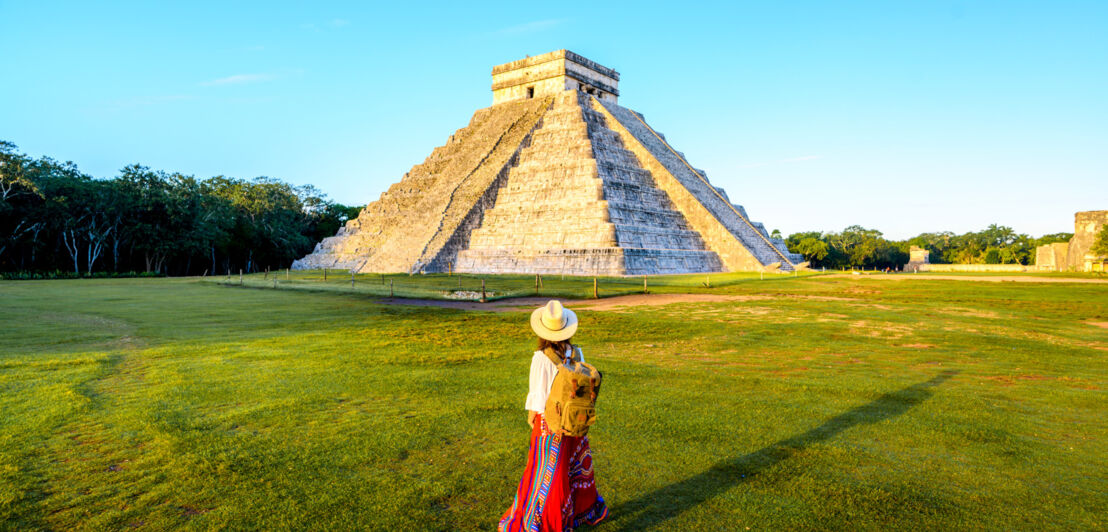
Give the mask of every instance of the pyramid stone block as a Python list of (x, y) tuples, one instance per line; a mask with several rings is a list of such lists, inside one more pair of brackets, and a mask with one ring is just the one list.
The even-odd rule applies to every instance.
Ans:
[(790, 271), (802, 258), (787, 251), (782, 240), (770, 238), (761, 224), (750, 222), (741, 206), (732, 204), (724, 191), (715, 187), (637, 113), (617, 105), (619, 73), (564, 50), (494, 67), (494, 106), (476, 111), (470, 122), (340, 230), (294, 264), (293, 268), (339, 268), (365, 272), (393, 272), (558, 273), (582, 275), (623, 275), (758, 270), (777, 264)]

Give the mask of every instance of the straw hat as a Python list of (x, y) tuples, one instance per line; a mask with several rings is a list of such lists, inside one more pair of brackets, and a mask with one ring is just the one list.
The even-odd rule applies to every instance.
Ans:
[(576, 331), (578, 323), (576, 313), (566, 308), (557, 300), (551, 300), (545, 305), (533, 311), (530, 322), (533, 330), (539, 337), (551, 341), (561, 341), (571, 338)]

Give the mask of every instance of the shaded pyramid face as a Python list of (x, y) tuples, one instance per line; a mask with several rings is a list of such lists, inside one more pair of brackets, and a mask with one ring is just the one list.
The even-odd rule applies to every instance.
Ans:
[(636, 113), (607, 99), (578, 90), (565, 90), (539, 97), (507, 101), (476, 112), (467, 127), (457, 131), (451, 138), (332, 237), (321, 242), (311, 254), (295, 262), (293, 268), (337, 268), (368, 272), (416, 272), (535, 273), (581, 275), (627, 275), (756, 270), (771, 268), (792, 269), (803, 259), (787, 252), (782, 240), (770, 238), (761, 224), (750, 223), (741, 207), (731, 204), (724, 192), (714, 187)]

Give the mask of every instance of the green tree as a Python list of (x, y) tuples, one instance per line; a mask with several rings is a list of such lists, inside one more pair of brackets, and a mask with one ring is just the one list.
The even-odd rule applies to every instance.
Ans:
[(930, 262), (938, 264), (952, 262), (954, 232), (948, 232), (930, 233), (924, 233), (910, 239), (906, 243), (910, 246), (914, 245), (927, 250), (930, 252), (929, 258)]
[(1044, 235), (1041, 237), (1032, 240), (1032, 248), (1044, 245), (1063, 242), (1068, 242), (1073, 237), (1073, 233), (1063, 232), (1065, 233), (1057, 233)]
[(823, 261), (828, 257), (830, 250), (830, 245), (822, 239), (822, 234), (817, 232), (792, 233), (785, 241), (790, 252), (801, 254), (810, 263), (812, 267), (819, 267), (826, 266)]
[(1105, 224), (1097, 234), (1097, 236), (1090, 249), (1091, 253), (1101, 256), (1108, 256), (1108, 224)]
[(5, 141), (0, 141), (0, 266), (7, 260), (6, 252), (18, 246), (27, 238), (36, 237), (43, 227), (42, 220), (35, 214), (35, 207), (43, 198), (29, 172), (33, 162), (23, 154), (19, 153), (15, 144)]

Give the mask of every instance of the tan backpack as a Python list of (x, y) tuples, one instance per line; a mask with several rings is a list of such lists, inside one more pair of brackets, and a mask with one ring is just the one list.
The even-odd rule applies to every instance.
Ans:
[(567, 360), (550, 348), (543, 351), (559, 369), (553, 381), (545, 408), (544, 419), (552, 432), (577, 437), (586, 435), (590, 427), (596, 421), (595, 402), (600, 389), (602, 375), (594, 366), (583, 362), (580, 350), (577, 346), (571, 346), (571, 355)]

